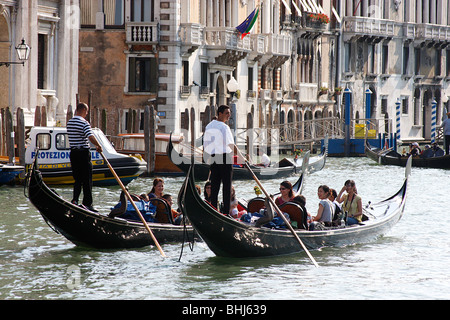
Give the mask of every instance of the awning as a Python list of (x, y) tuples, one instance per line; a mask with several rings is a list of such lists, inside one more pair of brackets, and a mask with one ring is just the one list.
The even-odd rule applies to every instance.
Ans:
[(333, 5), (332, 7), (332, 11), (338, 23), (341, 24), (342, 22), (342, 20), (339, 16), (339, 15)]
[(299, 8), (295, 2), (295, 0), (292, 1), (294, 2), (292, 2), (294, 6), (295, 10), (296, 8), (297, 15), (301, 17), (302, 16), (300, 8)]
[(287, 14), (291, 15), (292, 13), (292, 12), (289, 6), (286, 1), (287, 0), (282, 0), (283, 3), (285, 7), (286, 11)]
[(300, 0), (300, 4), (301, 4), (304, 10), (304, 11), (309, 12), (311, 12), (312, 11), (310, 7), (309, 9), (308, 3), (307, 5), (306, 0)]
[(306, 0), (308, 3), (312, 13), (319, 13), (318, 8), (316, 10), (316, 6), (314, 2), (312, 1), (314, 0)]

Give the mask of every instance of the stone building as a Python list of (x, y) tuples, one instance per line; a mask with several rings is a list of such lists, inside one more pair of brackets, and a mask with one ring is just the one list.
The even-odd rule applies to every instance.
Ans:
[[(260, 128), (276, 124), (338, 114), (333, 94), (337, 77), (334, 66), (336, 57), (336, 17), (331, 14), (333, 5), (327, 1), (304, 0), (300, 1), (220, 0), (118, 0), (94, 1), (80, 0), (81, 21), (79, 58), (79, 99), (90, 103), (92, 107), (107, 110), (108, 117), (107, 134), (114, 135), (124, 132), (142, 130), (139, 119), (146, 105), (153, 104), (157, 109), (160, 121), (159, 130), (167, 132), (183, 132), (190, 137), (198, 138), (214, 114), (218, 105), (226, 103), (233, 105), (232, 128)], [(259, 8), (259, 16), (250, 34), (242, 38), (236, 27), (250, 15), (255, 8)], [(235, 94), (228, 90), (228, 84), (234, 77), (239, 88)], [(326, 13), (328, 21), (321, 22), (317, 20), (318, 13)], [(320, 88), (328, 89), (321, 95)]]
[[(341, 55), (342, 59), (340, 77), (341, 85), (352, 90), (352, 118), (366, 118), (366, 90), (370, 89), (371, 111), (369, 117), (373, 119), (390, 119), (393, 132), (400, 119), (400, 136), (403, 141), (412, 141), (431, 140), (432, 115), (436, 113), (436, 125), (440, 124), (446, 107), (448, 111), (450, 68), (450, 50), (447, 46), (450, 42), (450, 2), (445, 0), (415, 0), (387, 1), (375, 0), (363, 1), (345, 0), (337, 8), (343, 17), (341, 47)], [(399, 120), (396, 116), (396, 104), (400, 106)], [(433, 100), (437, 102), (433, 111)]]
[(34, 124), (36, 106), (43, 107), (47, 125), (65, 124), (67, 106), (76, 104), (76, 95), (78, 91), (78, 28), (79, 7), (78, 0), (42, 0), (30, 1), (0, 0), (0, 62), (17, 62), (18, 58), (15, 48), (23, 39), (31, 48), (29, 58), (23, 65), (18, 64), (0, 65), (0, 108), (8, 107), (14, 112), (19, 106), (24, 110), (25, 124), (28, 128)]

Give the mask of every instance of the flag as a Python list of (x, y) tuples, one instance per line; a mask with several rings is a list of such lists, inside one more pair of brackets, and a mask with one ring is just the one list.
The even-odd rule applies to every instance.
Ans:
[(250, 31), (252, 28), (257, 19), (259, 12), (259, 7), (257, 8), (255, 8), (251, 13), (236, 29), (242, 34), (241, 39), (243, 39), (246, 35), (250, 33)]

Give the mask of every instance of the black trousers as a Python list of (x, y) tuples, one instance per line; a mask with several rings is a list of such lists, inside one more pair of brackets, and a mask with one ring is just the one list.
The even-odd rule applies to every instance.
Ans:
[(82, 189), (83, 191), (83, 200), (82, 204), (86, 206), (92, 206), (93, 201), (92, 196), (92, 171), (91, 154), (89, 149), (71, 149), (70, 155), (70, 159), (72, 170), (73, 177), (75, 181), (73, 191), (73, 197), (72, 201), (78, 202), (79, 197)]
[(449, 154), (450, 142), (450, 135), (445, 135), (445, 154), (449, 155), (447, 154)]
[[(218, 208), (218, 196), (220, 189), (221, 182), (223, 185), (223, 214), (229, 214), (230, 208), (233, 167), (231, 155), (224, 155), (222, 161), (213, 162), (210, 167), (211, 175), (210, 174), (211, 188), (211, 203), (214, 207)], [(213, 155), (212, 158), (217, 157), (217, 155)]]

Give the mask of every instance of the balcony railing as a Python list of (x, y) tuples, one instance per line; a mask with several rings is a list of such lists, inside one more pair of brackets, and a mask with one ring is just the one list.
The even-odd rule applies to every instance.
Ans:
[(393, 37), (395, 33), (395, 22), (391, 20), (379, 19), (364, 17), (345, 17), (344, 24), (344, 32), (351, 33), (362, 36), (371, 36), (382, 37), (386, 38), (389, 37)]
[(429, 24), (418, 24), (417, 23), (415, 32), (416, 32), (416, 40), (433, 41), (450, 41), (450, 27), (446, 26)]
[(159, 40), (158, 23), (156, 22), (127, 22), (126, 25), (126, 42), (130, 44), (157, 44)]
[(244, 39), (241, 39), (240, 33), (233, 28), (229, 28), (205, 27), (204, 31), (205, 33), (205, 43), (210, 47), (215, 47), (223, 49), (251, 50), (250, 41), (250, 37), (244, 37)]

